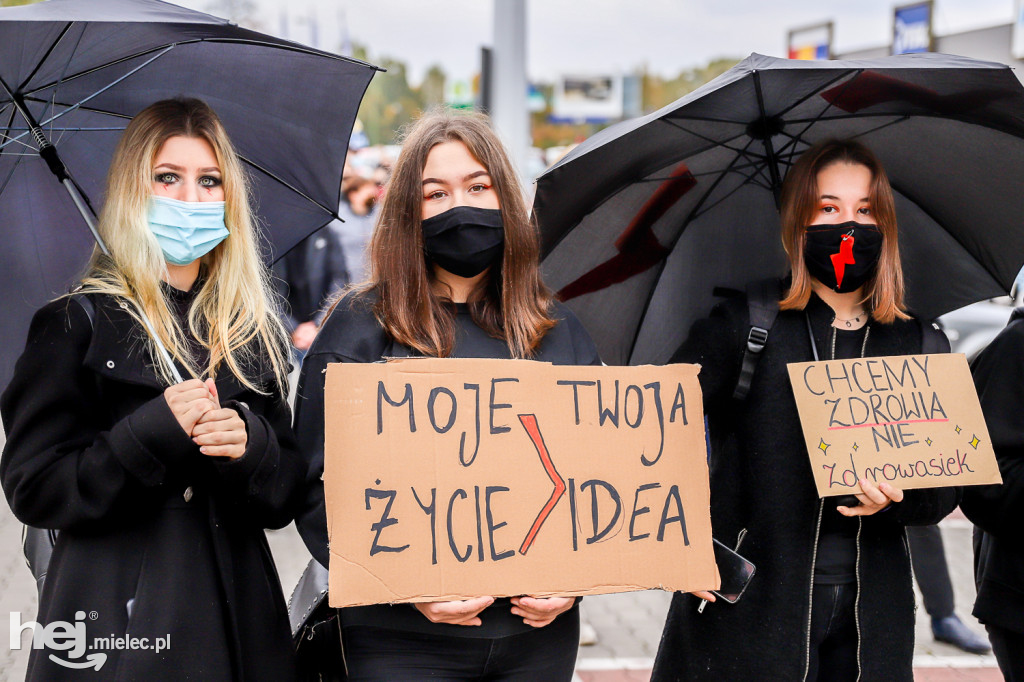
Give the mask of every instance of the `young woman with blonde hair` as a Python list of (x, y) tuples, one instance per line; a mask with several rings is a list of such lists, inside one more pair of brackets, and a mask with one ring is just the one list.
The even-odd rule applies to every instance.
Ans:
[(673, 597), (652, 680), (912, 680), (914, 597), (905, 526), (934, 524), (955, 508), (960, 496), (957, 488), (907, 490), (861, 478), (862, 494), (818, 498), (787, 373), (787, 363), (921, 353), (925, 343), (949, 350), (942, 334), (909, 314), (904, 306), (894, 198), (883, 168), (870, 150), (856, 141), (829, 141), (816, 144), (802, 155), (786, 175), (781, 198), (782, 239), (790, 264), (790, 277), (775, 287), (778, 312), (744, 398), (736, 395), (751, 325), (748, 303), (740, 294), (718, 305), (709, 318), (697, 322), (672, 361), (698, 363), (710, 437), (711, 513), (715, 537), (729, 545), (741, 543), (739, 551), (756, 565), (756, 573), (739, 602), (701, 605), (698, 596), (678, 594)]
[[(285, 604), (263, 529), (282, 527), (294, 518), (305, 470), (288, 423), (286, 341), (271, 299), (239, 161), (215, 113), (200, 100), (180, 99), (157, 102), (136, 116), (128, 125), (114, 153), (98, 228), (110, 254), (96, 250), (79, 288), (37, 311), (11, 383), (0, 401), (7, 440), (0, 469), (4, 491), (16, 516), (27, 524), (59, 531), (40, 600), (38, 623), (81, 623), (88, 640), (123, 637), (139, 646), (98, 648), (99, 667), (79, 673), (84, 680), (103, 666), (103, 679), (290, 680), (295, 676)], [(28, 671), (29, 680), (63, 679), (82, 668), (83, 651), (33, 648)], [(143, 313), (171, 357), (159, 353), (142, 320)], [(168, 359), (186, 380), (178, 383)]]
[[(519, 182), (505, 151), (483, 117), (440, 112), (422, 116), (405, 138), (370, 246), (371, 276), (368, 284), (340, 299), (326, 319), (303, 365), (296, 407), (296, 431), (305, 454), (311, 457), (309, 506), (297, 524), (312, 554), (325, 568), (329, 564), (323, 483), (323, 372), (330, 362), (372, 362), (391, 356), (526, 358), (562, 364), (599, 364), (593, 342), (569, 311), (555, 301), (539, 277), (537, 233), (529, 217)], [(574, 598), (535, 599), (527, 596), (499, 599), (484, 595), (463, 601), (358, 607), (340, 610), (350, 680), (417, 680), (435, 676), (445, 679), (568, 680), (572, 677), (578, 644), (579, 618)]]

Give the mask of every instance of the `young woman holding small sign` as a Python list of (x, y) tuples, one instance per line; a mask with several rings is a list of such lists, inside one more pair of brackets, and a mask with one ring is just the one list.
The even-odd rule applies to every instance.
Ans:
[[(298, 527), (315, 559), (327, 567), (328, 553), (323, 483), (324, 405), (324, 369), (331, 362), (372, 362), (395, 356), (525, 358), (569, 365), (600, 364), (594, 344), (575, 317), (554, 299), (541, 280), (538, 267), (539, 239), (530, 219), (517, 176), (501, 144), (483, 117), (443, 112), (425, 115), (408, 132), (370, 244), (371, 281), (335, 303), (303, 364), (296, 407), (296, 431), (310, 460), (311, 501)], [(579, 634), (579, 616), (574, 597), (537, 599), (526, 596), (500, 599), (484, 596), (462, 601), (355, 607), (341, 610), (348, 673), (351, 680), (415, 680), (439, 676), (446, 679), (569, 680), (573, 674)]]
[[(700, 610), (697, 596), (675, 594), (654, 671), (654, 680), (734, 680), (750, 678), (788, 680), (912, 680), (914, 597), (905, 526), (936, 523), (958, 505), (959, 488), (902, 490), (888, 483), (859, 479), (861, 494), (818, 499), (786, 366), (792, 362), (922, 353), (923, 335), (937, 333), (905, 311), (893, 194), (882, 166), (870, 150), (854, 141), (827, 141), (807, 150), (786, 176), (781, 199), (782, 238), (792, 272), (786, 282), (748, 289), (774, 292), (779, 309), (752, 377), (740, 378), (751, 323), (748, 302), (740, 294), (717, 306), (710, 317), (696, 323), (672, 361), (701, 364), (700, 378), (711, 439), (711, 493), (713, 530), (720, 541), (740, 545), (739, 552), (756, 565), (756, 574), (738, 603), (713, 603)], [(734, 395), (740, 381), (747, 381), (745, 399)]]

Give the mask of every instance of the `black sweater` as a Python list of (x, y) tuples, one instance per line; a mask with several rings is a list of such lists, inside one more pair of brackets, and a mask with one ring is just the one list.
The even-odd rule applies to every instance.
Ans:
[[(314, 558), (326, 567), (329, 559), (324, 493), (322, 481), (324, 436), (324, 373), (328, 364), (335, 362), (374, 362), (386, 357), (400, 357), (415, 354), (408, 348), (397, 344), (386, 335), (370, 310), (371, 300), (349, 297), (340, 302), (324, 323), (303, 363), (295, 409), (295, 428), (302, 450), (309, 460), (309, 501), (297, 524), (300, 532)], [(519, 617), (511, 614), (511, 604), (507, 598), (497, 600), (480, 615), (483, 624), (479, 628), (433, 623), (407, 604), (353, 607), (340, 610), (344, 627), (365, 625), (465, 637), (498, 637), (532, 630)], [(569, 365), (601, 364), (592, 340), (577, 319), (562, 304), (556, 304), (554, 316), (560, 322), (545, 334), (534, 360)], [(457, 305), (456, 341), (452, 357), (508, 359), (510, 355), (507, 343), (489, 336), (474, 323), (466, 305)], [(571, 613), (576, 617), (575, 605)]]
[[(678, 593), (674, 596), (655, 666), (653, 680), (802, 680), (806, 674), (811, 590), (821, 502), (816, 491), (786, 366), (790, 363), (813, 359), (807, 324), (808, 317), (819, 349), (829, 348), (832, 310), (814, 295), (804, 311), (781, 311), (773, 326), (746, 399), (740, 403), (732, 399), (749, 326), (746, 301), (740, 296), (718, 305), (710, 317), (697, 322), (673, 360), (701, 364), (700, 380), (711, 440), (710, 480), (712, 525), (715, 538), (732, 545), (742, 528), (749, 531), (740, 551), (756, 565), (757, 572), (739, 603), (709, 603), (703, 613), (697, 613), (698, 598)], [(903, 525), (936, 523), (956, 507), (960, 497), (958, 488), (906, 490), (903, 501), (884, 512), (860, 519), (857, 568), (860, 680), (912, 680), (914, 604), (909, 554)], [(915, 319), (886, 325), (873, 322), (865, 356), (913, 354), (921, 351), (922, 327)]]

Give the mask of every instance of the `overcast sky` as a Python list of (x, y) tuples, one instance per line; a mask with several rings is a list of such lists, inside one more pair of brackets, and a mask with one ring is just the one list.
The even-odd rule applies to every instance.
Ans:
[[(892, 27), (892, 9), (911, 0), (667, 0), (527, 0), (528, 72), (531, 79), (551, 81), (561, 74), (595, 74), (632, 71), (646, 64), (650, 70), (668, 76), (719, 56), (743, 57), (752, 52), (784, 57), (787, 30), (832, 19), (835, 23), (835, 50), (841, 51), (889, 44)], [(418, 80), (431, 63), (439, 63), (452, 78), (469, 78), (478, 68), (480, 47), (492, 42), (492, 0), (462, 1), (384, 0), (254, 0), (262, 30), (280, 35), (286, 26), (290, 38), (307, 43), (313, 42), (308, 17), (317, 17), (317, 38), (321, 48), (336, 52), (341, 42), (340, 24), (346, 23), (351, 40), (368, 46), (373, 58), (388, 56), (407, 62), (413, 80)], [(1012, 22), (1015, 0), (935, 0), (935, 31), (939, 35)], [(232, 0), (170, 0), (192, 8), (207, 11), (228, 6)]]

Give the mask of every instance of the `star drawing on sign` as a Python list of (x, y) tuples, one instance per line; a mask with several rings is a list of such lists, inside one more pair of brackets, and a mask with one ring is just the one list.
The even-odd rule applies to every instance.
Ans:
[(855, 442), (852, 446), (853, 451), (857, 451), (859, 448), (858, 444), (856, 443)]
[(969, 443), (974, 449), (978, 449), (977, 448), (980, 443), (980, 440), (978, 439), (976, 435), (974, 435), (972, 439)]
[(817, 447), (821, 450), (823, 454), (827, 454), (827, 450), (830, 446), (830, 444), (825, 443), (823, 439), (820, 439), (820, 443)]
[(926, 438), (926, 441), (927, 445), (931, 446), (933, 442), (930, 438)]
[(955, 431), (957, 434), (961, 433), (961, 431), (962, 429), (958, 426), (955, 427)]

